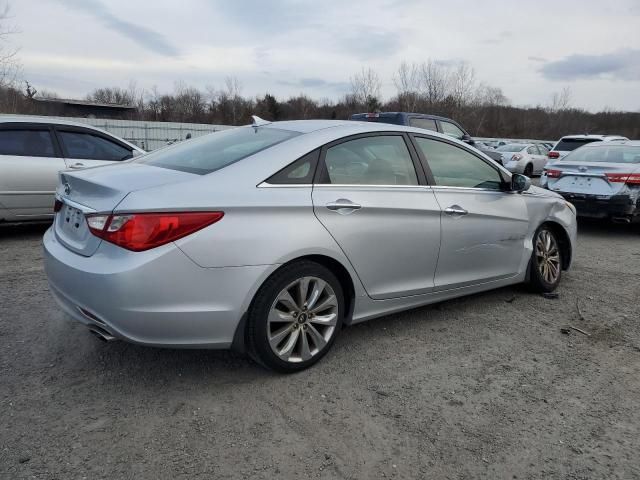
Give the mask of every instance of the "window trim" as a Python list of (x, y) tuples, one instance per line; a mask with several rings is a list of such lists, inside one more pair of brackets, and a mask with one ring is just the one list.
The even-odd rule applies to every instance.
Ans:
[(2, 122), (0, 125), (0, 130), (28, 130), (47, 131), (49, 132), (54, 149), (54, 156), (41, 156), (11, 155), (12, 156), (39, 158), (64, 158), (61, 147), (59, 143), (52, 124), (47, 123), (29, 122)]
[(135, 150), (130, 146), (116, 138), (106, 134), (100, 131), (89, 128), (74, 126), (70, 126), (62, 124), (55, 124), (52, 125), (55, 136), (59, 144), (61, 152), (64, 158), (70, 160), (95, 160), (97, 159), (88, 159), (72, 157), (70, 156), (62, 139), (60, 133), (65, 132), (86, 134), (98, 137), (116, 144), (130, 151), (132, 156), (128, 159), (122, 160), (97, 160), (99, 161), (109, 161), (116, 162), (129, 160), (134, 157), (133, 153)]
[[(411, 133), (409, 137), (428, 177), (430, 185), (435, 189), (439, 188), (450, 189), (461, 189), (475, 191), (510, 192), (511, 174), (504, 171), (486, 159), (478, 155), (469, 149), (445, 138), (438, 138), (424, 134)], [(461, 149), (482, 161), (498, 173), (502, 181), (500, 190), (477, 187), (466, 187), (456, 186), (438, 185), (428, 163), (428, 160), (417, 144), (416, 138), (423, 138), (428, 140), (437, 141), (448, 144), (453, 147)]]
[[(381, 188), (414, 188), (422, 186), (429, 185), (422, 165), (408, 134), (406, 132), (392, 131), (381, 131), (379, 132), (370, 132), (346, 136), (328, 143), (321, 147), (318, 163), (313, 181), (314, 187), (318, 186), (327, 187), (358, 187)], [(328, 176), (325, 159), (326, 155), (328, 149), (344, 143), (362, 138), (376, 137), (378, 136), (398, 136), (402, 138), (412, 161), (418, 182), (417, 185), (378, 185), (356, 184), (341, 184), (323, 183), (320, 181)]]

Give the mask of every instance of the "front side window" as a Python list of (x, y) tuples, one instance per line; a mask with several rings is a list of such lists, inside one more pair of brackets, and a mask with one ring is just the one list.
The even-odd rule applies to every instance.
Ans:
[(538, 152), (535, 146), (531, 146), (527, 148), (527, 153), (533, 155), (537, 155), (538, 153)]
[(419, 185), (414, 165), (406, 144), (402, 136), (380, 135), (369, 137), (359, 138), (341, 143), (327, 149), (325, 157), (325, 176), (319, 183), (332, 184), (361, 185)]
[(464, 136), (464, 132), (459, 128), (455, 125), (449, 122), (443, 121), (441, 121), (441, 125), (442, 127), (443, 133), (451, 136), (455, 138), (460, 139)]
[(415, 141), (425, 157), (433, 175), (436, 185), (443, 186), (490, 189), (501, 190), (502, 186), (502, 179), (500, 173), (487, 163), (464, 149), (440, 141), (417, 137)]
[(51, 135), (49, 130), (21, 129), (4, 129), (0, 131), (0, 155), (24, 156), (41, 157), (55, 157), (56, 155)]
[(266, 127), (239, 127), (209, 134), (159, 150), (143, 156), (134, 161), (155, 166), (192, 173), (204, 175), (213, 172), (299, 135), (298, 132)]
[(59, 131), (59, 137), (65, 149), (67, 158), (74, 159), (102, 160), (109, 161), (119, 161), (132, 158), (132, 150), (99, 136), (89, 133), (74, 131)]
[(409, 126), (413, 127), (420, 128), (432, 131), (437, 131), (436, 121), (432, 119), (422, 118), (409, 118)]

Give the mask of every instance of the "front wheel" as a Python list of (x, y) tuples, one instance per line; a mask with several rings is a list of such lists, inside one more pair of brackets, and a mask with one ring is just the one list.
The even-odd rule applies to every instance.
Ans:
[(533, 239), (533, 251), (530, 263), (530, 278), (529, 283), (533, 290), (539, 292), (551, 292), (556, 289), (560, 282), (562, 266), (562, 254), (560, 249), (558, 240), (554, 232), (546, 226), (542, 225), (536, 232)]
[(532, 177), (533, 173), (533, 165), (531, 164), (527, 164), (524, 170), (524, 175), (530, 178)]
[(267, 368), (282, 372), (293, 372), (305, 369), (317, 362), (327, 353), (341, 329), (344, 312), (344, 298), (340, 283), (334, 274), (324, 266), (310, 261), (300, 261), (286, 266), (272, 275), (259, 290), (249, 311), (247, 337), (249, 355), (256, 361)]

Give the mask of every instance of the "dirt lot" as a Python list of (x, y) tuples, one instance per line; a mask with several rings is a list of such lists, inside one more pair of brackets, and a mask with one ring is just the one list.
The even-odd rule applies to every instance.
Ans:
[[(577, 256), (572, 270), (564, 276), (557, 300), (546, 299), (517, 288), (508, 288), (388, 317), (345, 330), (330, 353), (319, 365), (299, 375), (275, 375), (230, 352), (161, 350), (96, 340), (81, 326), (66, 320), (49, 295), (41, 261), (42, 226), (0, 228), (0, 477), (9, 479), (144, 478), (519, 478), (640, 478), (640, 228), (581, 222)], [(560, 333), (569, 324), (591, 334)]]

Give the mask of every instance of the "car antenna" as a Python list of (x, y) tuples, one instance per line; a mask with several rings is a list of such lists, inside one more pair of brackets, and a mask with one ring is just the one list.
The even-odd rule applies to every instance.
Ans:
[(253, 122), (251, 126), (255, 128), (266, 125), (267, 125), (273, 122), (267, 121), (255, 115), (250, 116), (252, 117)]

